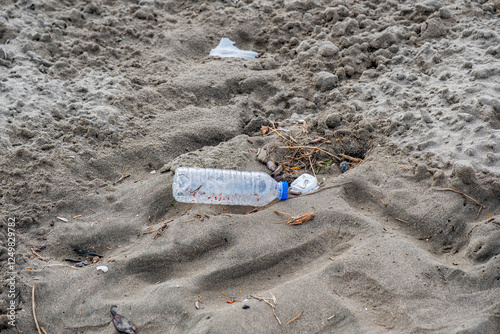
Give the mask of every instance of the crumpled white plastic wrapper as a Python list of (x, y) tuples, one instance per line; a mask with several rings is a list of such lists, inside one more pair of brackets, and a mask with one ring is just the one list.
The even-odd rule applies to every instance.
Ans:
[(319, 188), (317, 184), (317, 180), (314, 176), (305, 173), (301, 175), (301, 176), (291, 183), (291, 189), (296, 191), (300, 191), (302, 195), (303, 194), (313, 191)]
[(258, 53), (254, 51), (240, 50), (232, 44), (236, 43), (227, 38), (222, 38), (219, 44), (216, 48), (211, 50), (209, 56), (230, 57), (237, 58), (241, 58), (249, 60), (255, 59), (258, 55)]

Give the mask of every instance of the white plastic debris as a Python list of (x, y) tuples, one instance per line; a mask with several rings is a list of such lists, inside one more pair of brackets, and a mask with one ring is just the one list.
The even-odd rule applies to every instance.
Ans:
[(298, 178), (291, 184), (291, 189), (295, 191), (299, 191), (302, 194), (304, 194), (315, 190), (318, 189), (317, 180), (314, 176), (304, 173), (306, 174), (303, 174)]
[(68, 222), (70, 221), (66, 218), (62, 217), (58, 217), (56, 218), (64, 222)]
[(99, 271), (100, 270), (104, 272), (105, 273), (110, 269), (106, 266), (98, 266), (96, 269)]
[(212, 49), (209, 55), (212, 56), (226, 57), (241, 58), (251, 60), (255, 59), (258, 55), (258, 53), (253, 51), (241, 50), (234, 46), (234, 42), (227, 38), (222, 38), (218, 46), (214, 49)]

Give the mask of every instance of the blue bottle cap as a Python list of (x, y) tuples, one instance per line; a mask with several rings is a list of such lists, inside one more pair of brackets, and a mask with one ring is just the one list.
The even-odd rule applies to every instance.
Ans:
[(281, 190), (279, 194), (279, 198), (280, 200), (284, 200), (287, 199), (288, 195), (288, 184), (289, 183), (281, 181), (283, 182), (280, 182)]

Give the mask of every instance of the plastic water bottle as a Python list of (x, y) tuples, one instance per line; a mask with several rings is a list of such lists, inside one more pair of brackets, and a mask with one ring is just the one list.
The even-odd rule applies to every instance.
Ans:
[(180, 167), (176, 169), (173, 184), (173, 193), (174, 197), (178, 202), (235, 205), (263, 206), (269, 203), (276, 198), (283, 200), (288, 197), (288, 184), (285, 182), (277, 182), (270, 176), (263, 172), (243, 172), (234, 170), (212, 169), (202, 169), (186, 167)]

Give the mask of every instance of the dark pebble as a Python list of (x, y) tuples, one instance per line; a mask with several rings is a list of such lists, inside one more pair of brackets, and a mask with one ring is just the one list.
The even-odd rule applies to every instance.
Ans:
[(348, 162), (344, 161), (342, 162), (341, 162), (339, 166), (342, 172), (344, 173), (348, 171), (349, 170), (349, 166)]
[(251, 307), (249, 306), (245, 304), (245, 305), (242, 306), (243, 309), (248, 309)]

